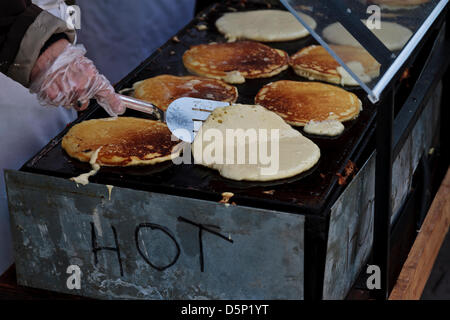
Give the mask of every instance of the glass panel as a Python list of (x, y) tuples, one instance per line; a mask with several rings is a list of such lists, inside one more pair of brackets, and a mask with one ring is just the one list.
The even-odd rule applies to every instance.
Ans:
[(350, 86), (359, 85), (368, 93), (370, 100), (374, 103), (378, 101), (383, 91), (404, 63), (448, 2), (450, 0), (280, 0), (311, 33), (315, 38), (341, 66), (336, 66), (331, 70), (327, 69), (323, 59), (317, 60), (318, 49), (312, 50), (305, 50), (297, 55), (300, 70), (305, 76), (316, 77), (324, 76), (343, 85)]

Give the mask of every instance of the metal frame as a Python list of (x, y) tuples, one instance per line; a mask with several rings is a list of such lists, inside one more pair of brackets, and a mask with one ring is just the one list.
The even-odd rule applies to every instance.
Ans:
[[(311, 28), (308, 24), (303, 22), (301, 17), (300, 17), (295, 9), (289, 4), (287, 0), (279, 0), (302, 24), (321, 46), (323, 46), (332, 56), (358, 83), (368, 94), (369, 100), (374, 103), (378, 102), (378, 98), (371, 95), (371, 89), (363, 82), (359, 78), (344, 62), (329, 46), (316, 32), (315, 30)], [(348, 16), (344, 15), (342, 20), (345, 20)], [(377, 38), (371, 35), (370, 35), (368, 36), (372, 38)]]
[[(445, 10), (434, 24), (422, 38), (422, 41), (411, 54), (409, 61), (402, 64), (401, 68), (405, 69), (410, 63), (418, 61), (417, 56), (426, 48), (430, 52), (425, 60), (424, 66), (415, 86), (395, 117), (396, 108), (395, 103), (397, 98), (395, 85), (402, 74), (398, 73), (392, 79), (390, 83), (392, 90), (386, 93), (379, 105), (376, 122), (379, 124), (376, 129), (376, 147), (377, 151), (376, 198), (374, 241), (371, 263), (380, 266), (382, 273), (382, 286), (380, 290), (370, 292), (374, 299), (386, 300), (392, 287), (392, 273), (390, 268), (396, 263), (402, 262), (396, 257), (391, 260), (392, 249), (390, 244), (392, 237), (400, 239), (403, 245), (407, 246), (412, 233), (402, 234), (406, 229), (398, 224), (408, 223), (408, 228), (411, 228), (411, 221), (418, 223), (422, 220), (419, 215), (410, 216), (418, 210), (411, 210), (411, 204), (402, 208), (395, 221), (391, 219), (393, 211), (391, 199), (392, 189), (392, 170), (394, 161), (404, 146), (405, 141), (409, 137), (425, 107), (440, 80), (444, 79), (444, 89), (442, 107), (449, 101), (449, 80), (450, 72), (445, 73), (449, 66), (450, 42), (434, 41), (431, 47), (428, 42), (433, 34), (437, 30), (443, 31), (445, 26), (443, 22), (448, 18)], [(323, 284), (323, 279), (312, 279), (308, 276), (314, 273), (305, 264), (305, 299), (319, 300), (321, 296), (317, 289)], [(441, 130), (441, 137), (443, 146), (442, 151), (444, 162), (448, 163), (450, 158), (450, 136), (447, 128), (443, 126)], [(324, 261), (322, 248), (317, 246), (308, 250), (314, 252), (316, 259)], [(442, 108), (442, 124), (448, 124), (450, 112), (446, 108)], [(418, 196), (418, 192), (409, 195), (408, 199)], [(306, 249), (305, 254), (305, 262), (310, 256)], [(447, 30), (447, 40), (450, 34)], [(450, 27), (450, 21), (446, 27)], [(316, 230), (317, 234), (322, 230)]]
[[(447, 32), (444, 43), (440, 43), (439, 37), (435, 42), (423, 71), (405, 103), (399, 111), (395, 119), (394, 114), (396, 93), (394, 85), (386, 98), (392, 102), (380, 105), (377, 115), (376, 142), (377, 157), (376, 162), (376, 176), (374, 230), (373, 263), (381, 268), (381, 289), (373, 291), (373, 297), (378, 300), (387, 300), (390, 290), (389, 285), (390, 267), (390, 243), (392, 231), (391, 222), (392, 210), (391, 193), (393, 160), (402, 148), (405, 138), (410, 134), (433, 90), (437, 84), (438, 80), (442, 79), (449, 65), (448, 57), (450, 56), (449, 34)], [(447, 15), (446, 20), (448, 25), (449, 19)], [(445, 26), (441, 28), (441, 33)]]
[(281, 0), (281, 2), (303, 25), (314, 37), (340, 64), (358, 83), (367, 93), (371, 102), (375, 104), (379, 101), (383, 93), (392, 81), (397, 73), (399, 72), (413, 52), (421, 42), (430, 28), (448, 4), (449, 0), (443, 0), (438, 3), (431, 13), (402, 50), (398, 56), (392, 55), (387, 55), (388, 51), (384, 44), (380, 41), (366, 28), (360, 28), (363, 24), (351, 14), (351, 10), (347, 9), (345, 3), (340, 3), (340, 1), (329, 1), (329, 9), (352, 35), (374, 58), (384, 66), (390, 59), (395, 59), (373, 89), (369, 88), (343, 61), (316, 32), (308, 24), (303, 22), (296, 9), (291, 6), (287, 0)]
[(380, 106), (377, 114), (376, 147), (377, 152), (376, 161), (375, 198), (374, 235), (373, 256), (374, 264), (380, 268), (381, 272), (381, 290), (376, 292), (376, 297), (381, 300), (387, 299), (387, 292), (389, 277), (390, 230), (390, 220), (392, 213), (392, 207), (391, 200), (392, 188), (393, 144), (393, 128), (394, 116), (395, 88), (392, 88), (389, 99), (392, 99), (391, 104), (384, 104)]

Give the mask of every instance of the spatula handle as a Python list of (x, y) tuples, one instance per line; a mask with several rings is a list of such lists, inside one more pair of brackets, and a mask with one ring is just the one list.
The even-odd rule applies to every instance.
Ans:
[(144, 101), (137, 99), (133, 97), (118, 94), (118, 96), (126, 106), (127, 108), (148, 114), (155, 116), (161, 121), (165, 121), (165, 112), (155, 106), (154, 105)]

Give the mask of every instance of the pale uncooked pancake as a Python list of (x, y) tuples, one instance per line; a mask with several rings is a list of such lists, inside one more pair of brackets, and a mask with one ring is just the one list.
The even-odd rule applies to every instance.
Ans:
[(204, 99), (234, 103), (238, 97), (238, 93), (237, 88), (219, 80), (192, 76), (179, 77), (170, 75), (162, 75), (138, 82), (134, 84), (134, 96), (139, 99), (147, 101), (155, 105), (165, 111), (174, 100), (184, 97), (188, 97)]
[(186, 68), (193, 73), (199, 75), (222, 80), (229, 83), (244, 83), (245, 79), (262, 78), (268, 78), (276, 75), (287, 69), (289, 65), (289, 56), (285, 51), (278, 50), (257, 42), (247, 41), (242, 41), (231, 43), (217, 43), (194, 46), (183, 55), (183, 61)]
[[(402, 49), (413, 35), (412, 31), (407, 28), (396, 23), (381, 21), (381, 29), (370, 29), (375, 35), (389, 50), (393, 51)], [(358, 47), (361, 47), (357, 40), (339, 23), (333, 23), (325, 28), (323, 31), (323, 36), (328, 42), (336, 44)], [(365, 20), (361, 21), (365, 24)]]
[[(321, 46), (316, 45), (312, 45), (301, 50), (292, 56), (290, 63), (295, 72), (301, 76), (313, 80), (318, 80), (348, 86), (358, 85), (348, 73), (342, 73), (341, 68), (345, 71), (335, 59), (330, 55), (326, 49)], [(331, 49), (365, 82), (369, 82), (374, 78), (379, 76), (380, 68), (380, 64), (368, 53), (362, 48), (338, 45), (330, 45)]]
[[(278, 10), (256, 10), (252, 11), (227, 13), (216, 21), (216, 26), (221, 33), (231, 42), (241, 39), (245, 39), (266, 42), (274, 42), (296, 40), (308, 36), (309, 32), (290, 12)], [(311, 27), (315, 29), (317, 25), (314, 19), (304, 14), (299, 14)]]
[(101, 168), (99, 164), (97, 164), (98, 155), (102, 147), (100, 147), (94, 152), (92, 154), (89, 162), (91, 166), (92, 170), (90, 172), (82, 174), (76, 177), (71, 178), (70, 180), (71, 180), (78, 184), (85, 185), (89, 184), (89, 178), (96, 175)]
[(122, 166), (120, 167), (143, 165), (150, 165), (170, 160), (177, 156), (181, 150), (174, 152), (175, 148), (179, 142), (170, 140), (172, 136), (170, 131), (164, 123), (156, 121), (136, 118), (124, 117), (118, 118), (98, 119), (85, 121), (72, 127), (64, 137), (62, 143), (63, 149), (72, 157), (84, 162), (89, 162), (95, 152), (101, 148), (96, 159), (97, 164), (103, 166)]
[[(219, 171), (222, 176), (229, 179), (240, 181), (271, 181), (293, 177), (314, 167), (320, 158), (320, 150), (318, 146), (288, 125), (277, 115), (260, 106), (240, 105), (233, 105), (229, 107), (216, 109), (202, 126), (193, 144), (193, 155), (196, 163)], [(218, 139), (209, 139), (208, 135), (215, 137), (223, 137), (223, 143), (214, 144)], [(266, 147), (266, 151), (260, 158), (261, 145)], [(272, 134), (272, 128), (278, 133), (278, 137)], [(267, 137), (266, 143), (262, 143), (262, 137)], [(236, 133), (237, 140), (229, 132)], [(241, 130), (241, 134), (237, 134), (237, 130)], [(239, 163), (239, 155), (243, 157)], [(264, 155), (269, 156), (266, 161)], [(223, 156), (218, 156), (221, 151)], [(244, 133), (248, 134), (246, 139)], [(241, 154), (237, 150), (242, 150)], [(261, 131), (263, 128), (266, 132)], [(233, 150), (230, 154), (229, 150)]]
[(335, 120), (343, 122), (357, 118), (362, 110), (362, 103), (356, 95), (341, 88), (331, 85), (315, 82), (307, 82), (287, 81), (283, 80), (268, 84), (262, 88), (255, 98), (255, 103), (263, 106), (279, 115), (288, 123), (295, 126), (306, 126), (311, 120), (316, 121)]

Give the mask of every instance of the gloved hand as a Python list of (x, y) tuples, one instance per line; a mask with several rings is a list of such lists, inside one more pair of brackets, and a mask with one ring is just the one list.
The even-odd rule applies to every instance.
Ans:
[(60, 43), (46, 50), (41, 56), (32, 72), (31, 77), (30, 91), (37, 94), (38, 98), (41, 103), (55, 106), (64, 106), (68, 108), (73, 107), (78, 110), (82, 110), (86, 108), (90, 99), (95, 98), (99, 104), (103, 107), (110, 116), (116, 116), (124, 113), (126, 108), (121, 101), (116, 95), (114, 89), (106, 78), (98, 72), (92, 61), (85, 57), (86, 49), (81, 45), (72, 45), (65, 41), (63, 44)]

